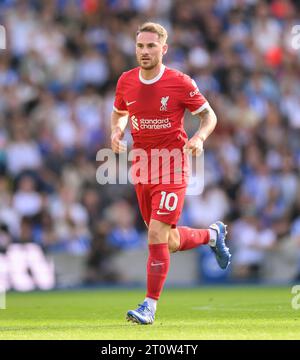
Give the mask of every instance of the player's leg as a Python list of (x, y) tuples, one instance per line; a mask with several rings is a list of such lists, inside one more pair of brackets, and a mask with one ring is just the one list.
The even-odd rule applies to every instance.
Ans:
[(219, 265), (222, 269), (226, 269), (230, 262), (231, 255), (229, 250), (226, 245), (225, 240), (227, 232), (226, 227), (222, 222), (218, 221), (210, 226), (208, 229), (195, 229), (187, 227), (180, 227), (170, 230), (169, 245), (170, 252), (183, 251), (187, 250), (203, 245), (208, 244), (216, 256), (217, 261)]
[(146, 306), (153, 315), (153, 320), (156, 311), (157, 301), (158, 301), (166, 279), (169, 267), (170, 259), (169, 242), (171, 227), (176, 224), (183, 208), (184, 199), (186, 188), (185, 184), (180, 185), (162, 184), (150, 186), (151, 192), (151, 219), (148, 231), (148, 237), (149, 255), (147, 265), (147, 292), (145, 300), (142, 306)]
[(150, 186), (143, 184), (136, 184), (135, 188), (139, 206), (142, 216), (148, 229), (148, 242), (149, 252), (147, 264), (147, 291), (145, 301), (135, 310), (131, 310), (127, 312), (127, 319), (140, 324), (153, 324), (156, 307), (156, 302), (159, 297), (161, 291), (168, 271), (170, 254), (169, 256), (168, 241), (169, 233), (171, 226), (162, 222), (155, 220), (150, 220), (152, 212), (153, 200), (153, 193), (150, 193)]
[[(135, 184), (135, 189), (140, 210), (141, 214), (146, 226), (149, 228), (151, 212), (151, 197), (148, 185), (138, 183), (140, 184)], [(143, 303), (138, 305), (140, 307), (135, 310), (129, 310), (127, 313), (127, 320), (130, 321), (141, 324), (149, 324), (153, 323), (154, 317), (153, 313)]]
[(159, 298), (163, 288), (167, 275), (169, 269), (170, 259), (170, 254), (168, 244), (169, 234), (170, 236), (171, 225), (162, 222), (154, 219), (151, 219), (149, 226), (148, 235), (148, 239), (149, 255), (147, 263), (147, 291), (146, 298), (153, 306), (153, 310), (156, 310), (156, 302)]
[(147, 264), (147, 291), (145, 300), (137, 309), (128, 311), (127, 315), (127, 319), (140, 324), (152, 324), (155, 318), (156, 306), (165, 282), (169, 268), (170, 260), (170, 254), (168, 246), (168, 241), (171, 229), (171, 225), (162, 222), (154, 219), (151, 219), (148, 230), (148, 242), (149, 252)]
[[(212, 242), (216, 240), (212, 238), (216, 238), (215, 231), (207, 229), (195, 229), (187, 227), (179, 227), (171, 229), (170, 233), (169, 242), (169, 246), (170, 252), (182, 251), (187, 250), (203, 245), (208, 244), (212, 245)], [(212, 234), (209, 233), (212, 232)]]
[[(147, 264), (147, 291), (145, 300), (138, 309), (128, 311), (127, 315), (127, 319), (142, 324), (149, 324), (153, 323), (156, 309), (156, 305), (163, 287), (169, 269), (170, 255), (168, 244), (169, 236), (172, 224), (176, 224), (181, 212), (183, 204), (185, 191), (185, 186), (180, 186), (170, 189), (163, 184), (145, 186), (149, 192), (150, 196), (138, 195), (139, 204), (142, 214), (148, 214), (150, 208), (151, 215), (148, 227), (148, 240), (149, 254)], [(148, 210), (146, 212), (145, 206)]]

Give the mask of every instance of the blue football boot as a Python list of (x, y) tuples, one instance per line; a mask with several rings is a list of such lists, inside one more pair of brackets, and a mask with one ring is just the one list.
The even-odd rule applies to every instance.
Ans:
[(155, 315), (150, 308), (146, 300), (145, 302), (144, 300), (143, 304), (139, 304), (139, 307), (135, 310), (129, 310), (127, 313), (127, 320), (135, 323), (145, 325), (154, 323)]
[(212, 250), (215, 254), (218, 264), (222, 269), (226, 269), (230, 263), (231, 254), (228, 247), (226, 245), (225, 240), (227, 233), (226, 227), (228, 226), (223, 223), (224, 222), (218, 221), (217, 222), (209, 226), (209, 228), (214, 230), (217, 232), (217, 236), (216, 245), (214, 246), (210, 246)]

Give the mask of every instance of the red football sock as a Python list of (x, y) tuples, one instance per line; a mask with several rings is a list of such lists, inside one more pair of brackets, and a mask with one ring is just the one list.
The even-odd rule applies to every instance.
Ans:
[(147, 265), (147, 292), (146, 296), (153, 299), (158, 300), (168, 273), (170, 261), (170, 255), (168, 245), (167, 243), (163, 243), (159, 244), (149, 244), (149, 255)]
[(180, 245), (178, 249), (178, 251), (182, 251), (191, 249), (199, 246), (208, 243), (210, 239), (210, 235), (208, 230), (206, 229), (194, 229), (187, 227), (180, 227), (176, 228), (178, 229), (180, 236)]

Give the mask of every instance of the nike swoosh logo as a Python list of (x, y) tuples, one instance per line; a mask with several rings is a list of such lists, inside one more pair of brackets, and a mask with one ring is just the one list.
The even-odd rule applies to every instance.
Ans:
[(126, 102), (126, 106), (129, 106), (136, 102), (137, 101), (133, 101), (129, 102)]
[(160, 266), (165, 264), (163, 263), (155, 263), (151, 262), (151, 266)]
[(157, 212), (158, 215), (167, 215), (170, 213), (166, 212), (161, 212), (159, 209)]

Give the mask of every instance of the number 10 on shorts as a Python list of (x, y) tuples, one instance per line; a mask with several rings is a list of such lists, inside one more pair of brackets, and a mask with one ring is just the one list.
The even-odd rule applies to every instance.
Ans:
[(161, 195), (162, 195), (159, 207), (159, 209), (163, 209), (164, 208), (168, 210), (169, 211), (173, 211), (176, 209), (178, 202), (178, 197), (175, 193), (171, 193), (173, 192), (167, 194), (165, 191), (161, 191)]

